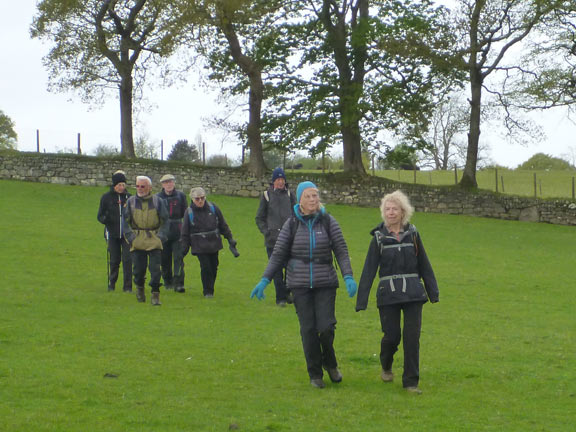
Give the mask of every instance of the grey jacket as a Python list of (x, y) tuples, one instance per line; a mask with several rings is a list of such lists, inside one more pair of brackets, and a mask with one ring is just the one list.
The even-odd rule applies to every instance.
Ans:
[(290, 218), (293, 214), (293, 207), (295, 204), (295, 197), (287, 188), (279, 190), (275, 189), (271, 185), (266, 192), (261, 194), (259, 207), (255, 219), (257, 225), (260, 231), (264, 235), (265, 241), (265, 245), (268, 249), (274, 247), (279, 234), (286, 220)]
[[(339, 225), (336, 220), (322, 209), (322, 211), (312, 216), (303, 216), (295, 204), (294, 209), (296, 216), (288, 219), (284, 224), (280, 232), (272, 256), (262, 277), (271, 280), (278, 269), (286, 266), (286, 282), (288, 289), (305, 288), (315, 289), (328, 287), (333, 288), (338, 287), (338, 278), (333, 263), (333, 252), (339, 265), (342, 275), (353, 275), (348, 250)], [(323, 217), (329, 219), (323, 223)]]

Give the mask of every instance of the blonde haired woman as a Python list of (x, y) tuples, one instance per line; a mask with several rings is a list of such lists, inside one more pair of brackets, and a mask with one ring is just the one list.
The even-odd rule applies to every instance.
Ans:
[[(409, 392), (420, 395), (419, 380), (419, 343), (422, 320), (422, 306), (429, 300), (433, 303), (439, 302), (439, 293), (436, 279), (419, 234), (414, 225), (408, 223), (414, 211), (407, 196), (399, 190), (383, 197), (380, 208), (383, 222), (371, 231), (372, 237), (359, 284), (356, 311), (365, 310), (367, 306), (369, 295), (376, 272), (380, 278), (376, 295), (383, 335), (381, 342), (380, 358), (382, 369), (381, 377), (384, 382), (392, 382), (394, 378), (392, 368), (394, 355), (402, 338), (404, 353), (403, 387)], [(401, 331), (401, 314), (404, 318), (404, 327)]]

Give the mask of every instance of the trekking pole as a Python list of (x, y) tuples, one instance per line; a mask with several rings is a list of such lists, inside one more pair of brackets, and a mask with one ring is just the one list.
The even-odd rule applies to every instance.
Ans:
[(104, 236), (106, 241), (107, 261), (107, 285), (109, 288), (110, 280), (110, 260), (109, 241), (109, 234), (107, 229), (105, 229), (105, 233)]

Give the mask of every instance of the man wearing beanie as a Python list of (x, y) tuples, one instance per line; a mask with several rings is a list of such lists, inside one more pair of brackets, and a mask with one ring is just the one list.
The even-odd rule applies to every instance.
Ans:
[[(255, 220), (260, 231), (264, 236), (266, 250), (269, 259), (272, 254), (277, 239), (281, 229), (287, 219), (293, 215), (293, 207), (296, 202), (294, 195), (289, 191), (284, 170), (279, 167), (273, 170), (271, 182), (267, 190), (263, 192), (260, 199), (260, 203)], [(285, 267), (276, 272), (273, 277), (276, 293), (276, 304), (281, 307), (285, 307), (290, 298), (285, 282)]]
[(114, 291), (116, 282), (119, 275), (120, 261), (123, 265), (123, 290), (126, 292), (132, 292), (132, 264), (129, 245), (124, 238), (124, 233), (123, 218), (127, 200), (130, 195), (126, 190), (126, 179), (124, 171), (116, 171), (112, 177), (112, 185), (109, 191), (101, 197), (97, 218), (99, 222), (105, 225), (105, 235), (109, 257), (108, 268), (108, 291)]
[(180, 235), (182, 224), (182, 219), (188, 206), (186, 195), (182, 192), (175, 189), (175, 177), (171, 174), (166, 174), (160, 180), (162, 187), (162, 191), (156, 194), (165, 201), (168, 209), (170, 226), (167, 240), (163, 244), (161, 268), (165, 287), (167, 289), (173, 289), (177, 292), (181, 293), (185, 293), (184, 282), (184, 270), (183, 259), (180, 240)]

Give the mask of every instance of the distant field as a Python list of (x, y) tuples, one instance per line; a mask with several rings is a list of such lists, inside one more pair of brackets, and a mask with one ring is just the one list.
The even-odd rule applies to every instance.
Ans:
[[(266, 256), (262, 238), (254, 223), (258, 200), (245, 198), (209, 196), (222, 210), (238, 242), (241, 257), (235, 260), (226, 248), (221, 254), (215, 299), (202, 298), (198, 262), (186, 256), (186, 294), (161, 291), (162, 307), (137, 303), (133, 294), (106, 291), (106, 254), (101, 225), (95, 220), (99, 199), (105, 188), (0, 181), (2, 196), (0, 203), (1, 240), (0, 257), (0, 431), (108, 431), (112, 432), (253, 431), (329, 432), (488, 431), (566, 431), (574, 429), (574, 404), (576, 400), (576, 341), (574, 281), (576, 231), (571, 227), (435, 214), (416, 213), (413, 220), (420, 231), (440, 285), (440, 303), (425, 306), (421, 347), (421, 396), (412, 396), (402, 390), (400, 380), (388, 385), (380, 382), (378, 355), (381, 333), (373, 290), (367, 312), (354, 312), (355, 300), (338, 290), (336, 349), (344, 381), (320, 391), (309, 386), (294, 307), (279, 309), (274, 304), (272, 286), (263, 302), (249, 299), (249, 293), (264, 271)], [(369, 230), (379, 222), (378, 209), (329, 205), (328, 210), (339, 220), (349, 247), (356, 280), (360, 276), (369, 240)], [(402, 349), (396, 357), (395, 370), (401, 376)]]
[[(576, 175), (576, 171), (541, 171), (498, 169), (498, 192), (508, 194), (524, 196), (535, 196), (534, 185), (534, 174), (536, 174), (536, 196), (540, 198), (573, 198), (572, 183)], [(454, 185), (456, 181), (455, 171), (416, 171), (416, 181), (414, 181), (414, 171), (404, 170), (376, 170), (375, 175), (402, 182), (432, 185)], [(480, 189), (496, 191), (496, 173), (494, 169), (486, 169), (477, 172), (477, 181)], [(458, 182), (461, 178), (462, 171), (458, 169), (457, 176)], [(305, 171), (309, 172), (321, 172), (319, 171)], [(293, 172), (301, 172), (297, 170)]]

